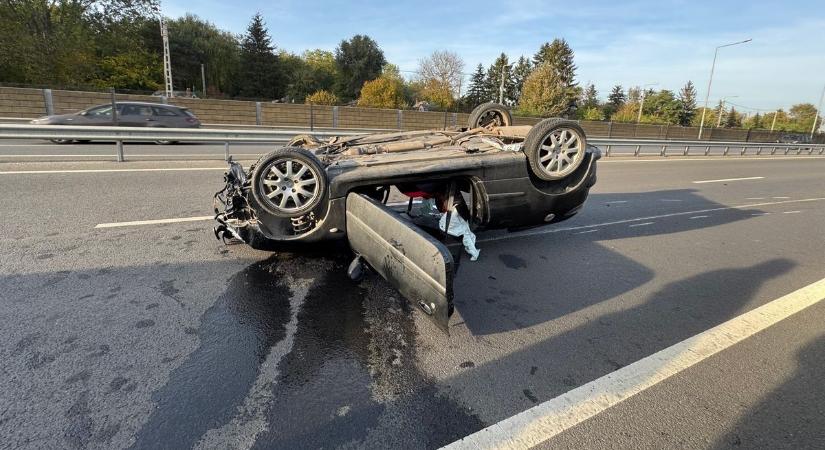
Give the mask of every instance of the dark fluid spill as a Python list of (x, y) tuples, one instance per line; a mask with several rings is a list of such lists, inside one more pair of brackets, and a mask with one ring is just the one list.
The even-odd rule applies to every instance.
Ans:
[(376, 422), (384, 409), (383, 405), (372, 399), (371, 390), (372, 379), (368, 363), (368, 340), (362, 306), (364, 292), (346, 276), (344, 260), (337, 262), (320, 283), (310, 289), (298, 317), (299, 326), (292, 351), (281, 361), (279, 377), (274, 387), (274, 396), (267, 417), (269, 431), (259, 436), (255, 448), (261, 449), (334, 448), (361, 439)]
[(289, 300), (291, 293), (272, 270), (278, 264), (274, 257), (252, 265), (232, 277), (226, 291), (204, 314), (198, 331), (200, 346), (172, 373), (166, 385), (155, 393), (156, 408), (137, 436), (133, 448), (191, 448), (208, 429), (219, 427), (230, 420), (256, 380), (260, 366), (272, 346), (284, 337), (286, 324), (290, 317)]

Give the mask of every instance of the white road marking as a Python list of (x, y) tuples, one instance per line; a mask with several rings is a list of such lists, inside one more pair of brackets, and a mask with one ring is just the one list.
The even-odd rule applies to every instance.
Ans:
[(772, 213), (763, 212), (759, 212), (761, 213), (753, 213), (750, 215), (755, 216), (762, 216), (769, 215)]
[(825, 278), (676, 344), (516, 415), (501, 421), (444, 447), (448, 449), (528, 448), (538, 445), (624, 401), (783, 320), (825, 299)]
[(642, 223), (634, 224), (629, 225), (629, 227), (638, 227), (650, 225), (656, 223), (654, 222), (646, 222)]
[(766, 177), (758, 176), (753, 177), (731, 178), (726, 179), (704, 180), (692, 181), (692, 183), (697, 184), (715, 183), (720, 182), (742, 181), (747, 180), (754, 180), (763, 179)]
[(750, 198), (746, 198), (746, 200), (763, 200), (766, 198), (764, 197), (754, 197)]
[(93, 228), (108, 228), (134, 226), (151, 225), (166, 224), (184, 222), (202, 221), (214, 219), (214, 216), (197, 216), (195, 217), (176, 218), (162, 219), (148, 220), (124, 222), (104, 223), (98, 224)]
[(660, 201), (665, 202), (681, 202), (684, 200), (678, 199), (660, 199)]
[(786, 211), (782, 213), (784, 214), (792, 214), (801, 213), (801, 211), (799, 210), (796, 210), (792, 211)]
[(688, 218), (691, 220), (705, 218), (710, 217), (707, 215), (699, 215), (690, 217)]
[(741, 209), (786, 204), (824, 201), (825, 197), (813, 198), (793, 200), (770, 202), (753, 203), (741, 205), (712, 208), (701, 210), (678, 212), (659, 215), (620, 220), (609, 222), (571, 227), (547, 229), (517, 233), (511, 233), (482, 239), (478, 239), (478, 242), (489, 242), (507, 239), (555, 233), (565, 231), (573, 231), (636, 222), (640, 221), (699, 214), (718, 211)]
[(228, 169), (225, 167), (206, 167), (204, 168), (145, 168), (123, 169), (85, 169), (63, 170), (45, 170), (23, 171), (0, 171), (0, 175), (38, 174), (67, 174), (90, 173), (105, 173), (128, 172), (153, 172), (176, 171), (212, 171), (219, 170), (224, 171)]
[(628, 201), (626, 200), (615, 200), (617, 201), (612, 201), (606, 202), (609, 204), (617, 204), (628, 203)]
[(593, 229), (591, 230), (581, 231), (574, 234), (584, 234), (593, 233), (599, 231), (598, 229)]
[(789, 199), (792, 197), (782, 196), (779, 196), (775, 197), (771, 197), (774, 199)]

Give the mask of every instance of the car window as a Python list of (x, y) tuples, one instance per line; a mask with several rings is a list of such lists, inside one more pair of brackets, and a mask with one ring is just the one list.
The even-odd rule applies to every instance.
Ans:
[(85, 115), (92, 117), (98, 117), (111, 116), (111, 112), (112, 108), (110, 104), (105, 106), (102, 106), (93, 108), (87, 111)]
[(122, 114), (125, 116), (152, 116), (152, 107), (143, 105), (126, 105), (123, 107)]
[(177, 114), (173, 111), (167, 108), (157, 107), (153, 107), (154, 111), (154, 114), (158, 116), (177, 116)]

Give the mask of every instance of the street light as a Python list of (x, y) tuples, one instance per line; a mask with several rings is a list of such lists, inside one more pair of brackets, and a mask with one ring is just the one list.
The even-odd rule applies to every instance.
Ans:
[(722, 45), (716, 47), (715, 49), (713, 61), (710, 74), (706, 96), (699, 129), (698, 139), (701, 139), (703, 130), (706, 111), (707, 110), (710, 92), (715, 65), (719, 49), (725, 47), (746, 43), (753, 40), (750, 38), (745, 40)]
[(718, 129), (721, 125), (721, 119), (724, 112), (724, 108), (726, 99), (731, 98), (736, 98), (739, 96), (725, 96), (720, 99), (721, 106), (720, 109), (717, 124), (716, 128), (717, 127)]
[(654, 83), (650, 83), (643, 86), (642, 89), (639, 110), (637, 118), (637, 123), (640, 123), (642, 114), (643, 107), (646, 95), (646, 88), (650, 86), (655, 86), (659, 84), (660, 83), (656, 82)]
[(821, 112), (822, 107), (823, 99), (825, 99), (825, 87), (823, 87), (823, 91), (822, 92), (817, 110), (815, 112), (814, 120), (813, 125), (811, 131), (810, 138), (813, 139), (816, 130), (818, 118)]

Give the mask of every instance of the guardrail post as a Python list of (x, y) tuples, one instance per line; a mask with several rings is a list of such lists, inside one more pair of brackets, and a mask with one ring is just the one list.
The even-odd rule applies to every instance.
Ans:
[(773, 148), (772, 146), (771, 155), (775, 155), (775, 153), (777, 149), (775, 146)]
[(824, 154), (822, 153), (825, 152), (825, 147), (824, 147), (820, 149), (819, 154), (820, 155)]
[(761, 146), (757, 148), (756, 156), (760, 156), (762, 151), (762, 147)]
[(229, 150), (229, 143), (228, 141), (224, 143), (224, 159), (225, 161), (229, 161), (230, 157)]
[(122, 140), (118, 140), (117, 142), (116, 140), (116, 158), (117, 162), (124, 162), (123, 142)]
[(741, 152), (740, 151), (740, 156), (741, 156), (745, 155), (747, 148), (747, 146), (743, 146)]
[(402, 131), (403, 127), (403, 110), (399, 109), (398, 111), (397, 109), (397, 129)]
[(690, 146), (688, 145), (686, 145), (683, 153), (683, 156), (688, 156)]
[(51, 89), (43, 89), (43, 94), (45, 107), (46, 115), (50, 116), (54, 114), (52, 91)]
[(638, 157), (640, 155), (640, 151), (641, 145), (636, 145), (635, 151), (634, 152), (634, 156)]
[(257, 102), (255, 103), (256, 111), (256, 125), (260, 126), (262, 123), (262, 107), (261, 102)]
[(802, 151), (802, 147), (800, 146), (801, 147), (797, 147), (797, 155), (800, 155)]
[(665, 144), (666, 145), (662, 145), (662, 148), (660, 152), (660, 156), (667, 156), (667, 145)]
[(339, 118), (339, 106), (335, 105), (337, 106), (333, 106), (332, 115), (332, 127), (334, 128), (338, 128)]
[(785, 147), (784, 155), (787, 155), (789, 153), (790, 149), (790, 147)]
[(608, 123), (608, 128), (607, 137), (610, 138), (612, 137), (612, 130), (613, 122), (611, 121), (609, 122)]
[(708, 144), (705, 149), (704, 156), (708, 156), (710, 151), (710, 147)]
[(606, 157), (610, 157), (611, 151), (611, 145), (609, 144), (607, 145), (606, 146), (605, 155)]
[(729, 150), (729, 146), (725, 146), (724, 153), (723, 151), (723, 156), (728, 156)]

